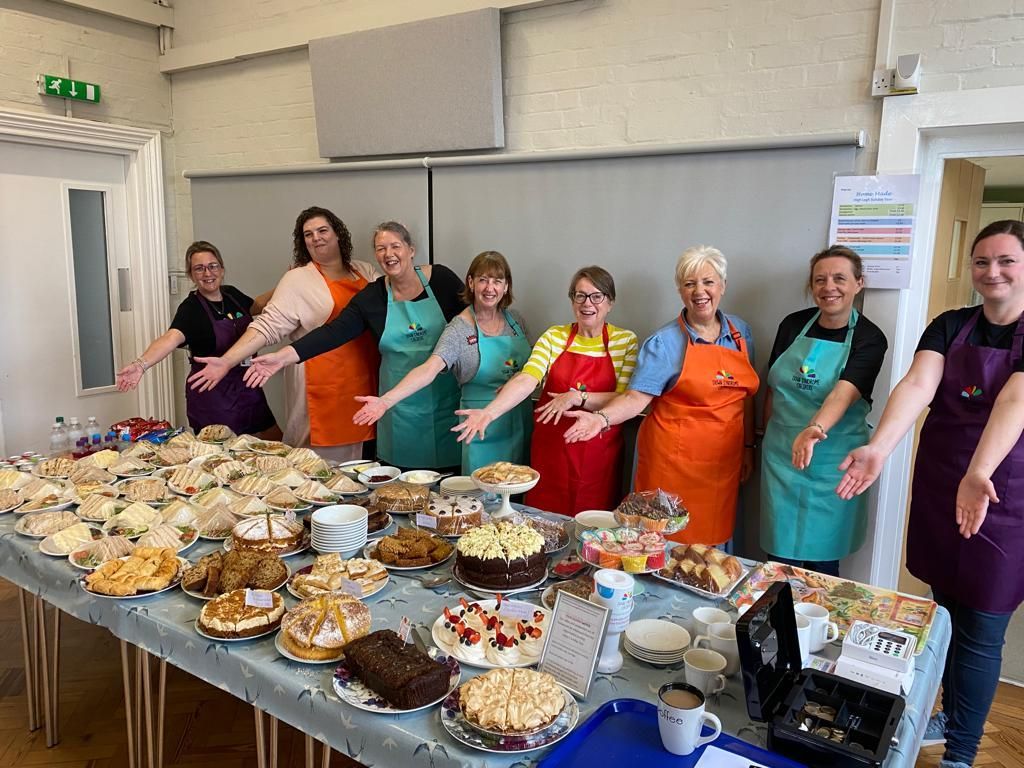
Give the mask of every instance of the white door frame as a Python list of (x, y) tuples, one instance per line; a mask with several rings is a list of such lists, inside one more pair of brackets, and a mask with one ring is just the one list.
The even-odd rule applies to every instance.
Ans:
[[(909, 367), (919, 338), (927, 322), (928, 295), (944, 161), (949, 158), (1024, 155), (1024, 86), (955, 91), (887, 98), (883, 106), (877, 167), (879, 173), (921, 173), (921, 191), (917, 213), (918, 225), (912, 248), (910, 289), (898, 291), (869, 291), (865, 299), (866, 316), (897, 316), (896, 331), (892, 346), (892, 365), (886, 393), (890, 392)], [(895, 588), (899, 578), (902, 542), (909, 492), (908, 481), (912, 466), (912, 438), (910, 434), (896, 447), (878, 482), (878, 511), (874, 533), (870, 583)], [(881, 397), (875, 407), (879, 414), (884, 401)]]
[[(129, 262), (132, 271), (133, 325), (136, 346), (140, 353), (147, 344), (165, 331), (168, 323), (168, 268), (164, 214), (163, 174), (159, 131), (150, 130), (91, 121), (0, 109), (0, 140), (59, 148), (90, 151), (122, 156), (125, 161), (129, 251)], [(162, 417), (174, 422), (173, 375), (169, 361), (154, 367), (141, 381), (138, 390), (140, 415)], [(125, 361), (114, 361), (118, 366)]]

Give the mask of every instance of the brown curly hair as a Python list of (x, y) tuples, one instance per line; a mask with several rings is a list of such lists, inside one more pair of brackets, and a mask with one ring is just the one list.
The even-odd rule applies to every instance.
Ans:
[(317, 206), (313, 206), (302, 211), (297, 218), (293, 233), (293, 260), (296, 267), (304, 266), (313, 260), (305, 245), (304, 226), (311, 219), (317, 217), (324, 217), (332, 228), (337, 236), (343, 268), (350, 269), (353, 249), (350, 232), (342, 220), (330, 210)]

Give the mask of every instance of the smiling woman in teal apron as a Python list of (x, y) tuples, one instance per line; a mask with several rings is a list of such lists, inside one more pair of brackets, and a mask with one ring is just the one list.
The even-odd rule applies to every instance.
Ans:
[[(450, 372), (462, 387), (461, 408), (482, 408), (494, 398), (498, 390), (521, 370), (531, 352), (523, 318), (508, 308), (513, 301), (511, 272), (505, 257), (497, 251), (486, 251), (475, 256), (467, 272), (463, 298), (472, 304), (450, 322), (427, 360), (407, 374), (397, 385), (378, 396), (356, 397), (365, 404), (353, 419), (356, 424), (374, 424), (399, 403), (429, 385), (444, 371)], [(530, 434), (532, 430), (531, 404), (527, 399), (494, 422), (484, 439), (462, 444), (462, 473), (468, 474), (485, 465), (500, 460), (526, 464)]]
[(886, 459), (926, 408), (930, 408), (921, 431), (914, 468), (907, 536), (907, 568), (931, 587), (934, 599), (951, 613), (952, 637), (943, 676), (942, 709), (928, 723), (924, 738), (947, 744), (941, 768), (965, 768), (973, 763), (999, 678), (1006, 629), (1014, 611), (1024, 599), (1024, 440), (1024, 309), (1024, 223), (1010, 220), (990, 223), (975, 238), (970, 255), (973, 288), (982, 297), (982, 305), (944, 312), (930, 323), (921, 338), (910, 369), (891, 394), (872, 441), (852, 451), (841, 466), (847, 471), (836, 491), (845, 499), (861, 494), (875, 481)]
[(761, 501), (761, 547), (775, 560), (794, 563), (820, 572), (838, 574), (839, 559), (857, 550), (864, 542), (866, 527), (866, 499), (840, 500), (832, 492), (841, 474), (837, 467), (849, 451), (867, 441), (871, 393), (888, 345), (882, 332), (853, 308), (854, 299), (863, 287), (861, 258), (850, 249), (834, 245), (811, 258), (809, 285), (816, 307), (790, 314), (780, 325), (770, 359), (765, 408), (765, 433), (762, 450)]
[[(448, 268), (438, 264), (416, 267), (413, 263), (416, 248), (407, 229), (395, 221), (379, 224), (373, 238), (375, 256), (384, 275), (358, 293), (335, 319), (276, 352), (256, 358), (245, 379), (250, 386), (260, 386), (282, 366), (304, 361), (343, 345), (368, 329), (377, 340), (381, 358), (379, 383), (381, 393), (391, 389), (429, 357), (448, 322), (466, 306), (460, 295), (463, 282)], [(384, 462), (403, 468), (445, 468), (458, 466), (461, 453), (451, 429), (455, 424), (460, 392), (453, 374), (444, 371), (432, 383), (402, 401), (381, 418), (377, 427), (377, 454)]]

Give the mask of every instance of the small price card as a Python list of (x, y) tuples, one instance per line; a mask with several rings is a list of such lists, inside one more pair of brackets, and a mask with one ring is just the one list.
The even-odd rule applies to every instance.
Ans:
[(417, 527), (436, 529), (437, 525), (437, 521), (436, 518), (430, 515), (422, 513), (417, 513), (415, 519)]
[(529, 620), (533, 618), (534, 613), (537, 609), (535, 605), (521, 601), (510, 600), (502, 602), (500, 613), (505, 617), (523, 620)]
[(358, 582), (348, 579), (342, 578), (340, 589), (344, 592), (349, 594), (360, 599), (363, 595), (363, 588)]
[(273, 608), (274, 603), (273, 598), (273, 593), (266, 590), (246, 589), (245, 605), (247, 606), (266, 609)]
[(410, 638), (410, 634), (412, 625), (410, 619), (406, 616), (402, 616), (399, 625), (398, 631), (397, 633), (399, 637), (403, 642), (408, 643)]
[(285, 520), (289, 522), (295, 522), (297, 518), (294, 510), (288, 510), (285, 514)]

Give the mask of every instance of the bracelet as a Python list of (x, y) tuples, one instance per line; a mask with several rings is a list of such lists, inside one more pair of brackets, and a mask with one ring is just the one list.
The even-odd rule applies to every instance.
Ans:
[(587, 391), (584, 389), (582, 390), (578, 390), (581, 396), (581, 402), (580, 407), (585, 407), (587, 401), (588, 395)]
[(821, 424), (815, 421), (811, 421), (806, 427), (815, 427), (819, 429), (823, 433), (827, 432), (826, 431)]
[(147, 366), (146, 361), (140, 356), (131, 362), (134, 364), (138, 364), (142, 368), (143, 372), (147, 371), (149, 366)]
[(612, 425), (611, 426), (610, 420), (606, 413), (602, 410), (599, 410), (594, 413), (599, 416), (604, 420), (605, 424), (604, 428), (602, 429), (602, 433), (606, 432), (610, 430)]

